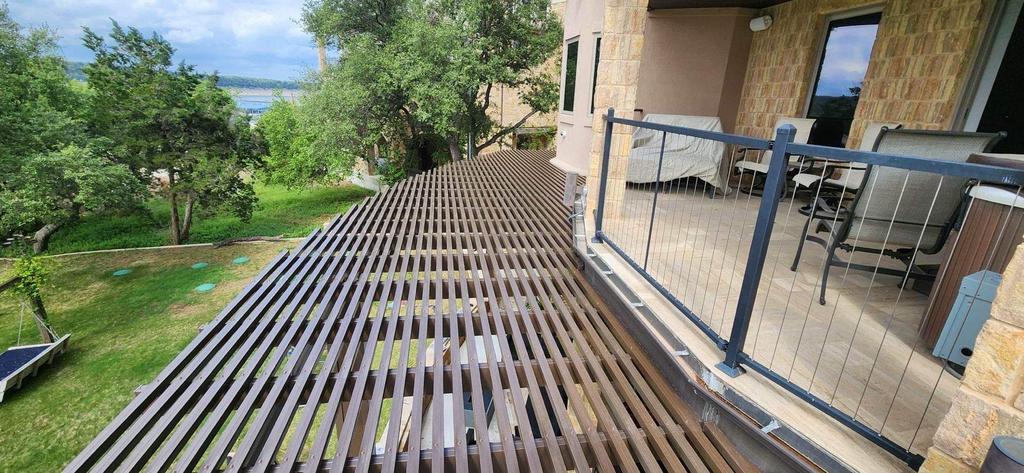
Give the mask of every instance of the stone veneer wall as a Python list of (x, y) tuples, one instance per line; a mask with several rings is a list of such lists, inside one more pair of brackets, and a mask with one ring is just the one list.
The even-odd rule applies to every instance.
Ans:
[(933, 446), (929, 450), (921, 472), (976, 472), (986, 454), (993, 437), (999, 435), (1024, 436), (1024, 245), (1018, 247), (1011, 262), (1005, 271), (991, 311), (991, 317), (985, 324), (977, 339), (974, 353), (967, 367), (965, 375), (951, 406), (935, 434)]
[[(618, 116), (632, 118), (636, 104), (637, 88), (647, 15), (648, 0), (605, 0), (604, 21), (602, 32), (601, 59), (598, 68), (598, 75), (594, 101), (595, 107), (592, 143), (590, 155), (590, 175), (593, 182), (597, 183), (601, 172), (601, 159), (605, 134), (604, 111), (611, 107), (615, 109)], [(625, 189), (625, 178), (632, 130), (620, 126), (613, 129), (612, 152), (610, 163), (606, 212), (616, 212), (620, 210)], [(588, 209), (596, 209), (599, 184), (590, 186), (592, 190), (588, 195)]]
[[(501, 86), (496, 86), (492, 92), (492, 101), (495, 101), (488, 110), (488, 115), (504, 128), (515, 124), (524, 117), (529, 114), (531, 110), (530, 106), (522, 102), (518, 89)], [(554, 111), (547, 113), (535, 114), (522, 124), (519, 128), (547, 128), (553, 131), (557, 125), (558, 111)], [(494, 152), (510, 148), (514, 142), (515, 130), (503, 137), (497, 142), (481, 151), (481, 154)], [(553, 61), (553, 68), (559, 67), (560, 60)], [(561, 55), (561, 48), (555, 53)], [(557, 74), (553, 76), (557, 79)]]
[(993, 0), (800, 0), (794, 0), (765, 10), (775, 21), (769, 30), (754, 33), (744, 89), (741, 99), (736, 133), (762, 137), (771, 137), (776, 119), (787, 116), (803, 116), (819, 51), (829, 15), (855, 8), (883, 4), (882, 17), (850, 135), (849, 148), (858, 146), (864, 128), (869, 121), (899, 122), (909, 129), (948, 129), (953, 125), (960, 98), (971, 73), (973, 62)]

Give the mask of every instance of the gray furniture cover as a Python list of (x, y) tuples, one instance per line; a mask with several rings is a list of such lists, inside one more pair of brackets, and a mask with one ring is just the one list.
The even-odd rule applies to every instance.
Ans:
[[(664, 182), (687, 177), (696, 177), (702, 179), (723, 194), (729, 193), (727, 181), (728, 169), (722, 169), (726, 150), (726, 145), (721, 142), (672, 133), (666, 133), (665, 138), (664, 156), (660, 173), (660, 181)], [(633, 134), (627, 174), (627, 181), (631, 183), (652, 183), (659, 180), (658, 165), (662, 142), (662, 131), (638, 128)], [(717, 132), (722, 132), (721, 120), (717, 117), (657, 114), (649, 114), (642, 121)]]

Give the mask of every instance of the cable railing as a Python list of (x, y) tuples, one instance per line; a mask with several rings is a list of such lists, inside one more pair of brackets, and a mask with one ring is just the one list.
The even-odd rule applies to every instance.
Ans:
[[(982, 291), (996, 283), (1024, 228), (1024, 171), (968, 162), (966, 157), (988, 150), (1002, 135), (879, 128), (864, 151), (795, 143), (793, 126), (780, 127), (771, 141), (717, 131), (618, 118), (611, 109), (606, 117), (604, 154), (595, 223), (595, 240), (612, 248), (725, 353), (720, 369), (731, 377), (751, 369), (916, 467), (959, 384), (955, 361), (966, 363), (970, 349), (938, 353), (953, 340), (961, 341), (979, 324), (962, 322), (986, 303)], [(613, 159), (612, 150), (629, 150)], [(757, 164), (736, 166), (743, 159)]]

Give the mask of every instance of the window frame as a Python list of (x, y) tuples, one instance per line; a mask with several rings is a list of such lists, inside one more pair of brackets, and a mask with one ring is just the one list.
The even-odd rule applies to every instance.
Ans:
[(833, 22), (845, 20), (862, 16), (866, 16), (876, 14), (883, 14), (883, 9), (884, 5), (876, 5), (848, 10), (830, 15), (824, 18), (823, 31), (819, 40), (815, 64), (808, 81), (809, 86), (806, 93), (802, 111), (802, 116), (807, 119), (818, 84), (827, 46), (831, 31), (830, 27)]
[[(563, 53), (561, 81), (561, 89), (562, 93), (559, 102), (559, 109), (560, 113), (569, 114), (575, 113), (576, 107), (576, 93), (579, 83), (579, 56), (580, 36), (576, 36), (571, 38), (566, 39), (563, 44)], [(576, 44), (575, 73), (573, 79), (572, 102), (572, 109), (566, 109), (566, 100), (569, 96), (569, 91), (567, 90), (568, 78), (568, 64), (569, 48), (571, 44)]]
[(976, 132), (988, 101), (1016, 24), (1024, 13), (1024, 6), (1022, 0), (1007, 0), (993, 5), (990, 22), (972, 66), (971, 76), (958, 105), (954, 129)]
[(594, 33), (594, 56), (593, 73), (591, 77), (593, 82), (590, 85), (590, 107), (588, 116), (592, 118), (595, 111), (597, 81), (599, 70), (602, 35), (601, 33)]

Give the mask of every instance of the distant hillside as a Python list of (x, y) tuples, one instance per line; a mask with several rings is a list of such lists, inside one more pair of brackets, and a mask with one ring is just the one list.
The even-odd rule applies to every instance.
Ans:
[(295, 81), (286, 81), (260, 78), (256, 78), (236, 76), (220, 76), (218, 79), (218, 86), (223, 87), (248, 88), (269, 89), (299, 89), (299, 84)]
[[(235, 76), (220, 76), (217, 83), (221, 87), (267, 89), (299, 89), (299, 84), (295, 81), (287, 81), (259, 78)], [(86, 78), (82, 68), (87, 64), (81, 62), (67, 61), (66, 65), (69, 76), (73, 79), (84, 81)]]

